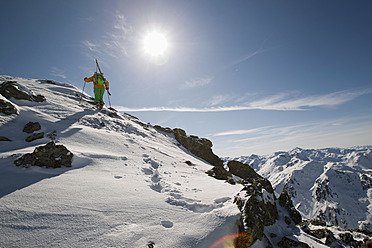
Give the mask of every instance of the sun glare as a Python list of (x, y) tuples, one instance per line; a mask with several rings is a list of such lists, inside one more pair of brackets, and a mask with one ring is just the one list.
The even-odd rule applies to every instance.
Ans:
[(152, 31), (145, 36), (143, 42), (143, 48), (145, 53), (153, 57), (157, 57), (165, 55), (166, 52), (168, 48), (168, 42), (167, 38), (163, 33), (156, 31)]

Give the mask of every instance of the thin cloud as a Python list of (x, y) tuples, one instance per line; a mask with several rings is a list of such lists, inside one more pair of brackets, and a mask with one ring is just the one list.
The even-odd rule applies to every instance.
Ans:
[(213, 79), (213, 78), (209, 76), (205, 76), (205, 77), (198, 78), (191, 80), (186, 81), (182, 88), (187, 89), (201, 87), (205, 86), (209, 84), (210, 84)]
[(122, 56), (129, 57), (128, 49), (130, 40), (131, 40), (134, 29), (130, 24), (124, 15), (117, 13), (114, 15), (114, 19), (112, 29), (108, 31), (100, 37), (96, 37), (100, 40), (98, 41), (84, 40), (80, 43), (89, 51), (87, 53), (88, 57), (99, 57), (101, 58), (107, 56), (114, 58), (119, 58)]
[[(288, 126), (266, 127), (254, 129), (253, 128), (251, 133), (247, 133), (245, 137), (240, 137), (235, 140), (233, 136), (228, 138), (231, 144), (230, 151), (241, 150), (241, 146), (247, 151), (252, 151), (255, 153), (265, 154), (284, 149), (293, 149), (294, 147), (313, 148), (320, 148), (336, 146), (341, 147), (349, 147), (353, 145), (364, 144), (369, 144), (372, 137), (372, 133), (370, 129), (372, 122), (371, 116), (350, 116), (345, 118), (322, 121), (317, 122), (305, 123), (297, 125)], [(233, 130), (229, 133), (234, 134)], [(258, 132), (252, 132), (256, 129)]]
[(64, 71), (56, 67), (51, 67), (51, 71), (50, 75), (58, 77), (65, 79), (67, 79), (67, 76), (66, 76)]
[(372, 87), (371, 89), (359, 90), (350, 90), (340, 91), (322, 95), (318, 95), (292, 99), (291, 94), (286, 93), (282, 93), (263, 99), (253, 102), (252, 102), (247, 105), (255, 109), (268, 110), (275, 110), (282, 111), (295, 110), (299, 111), (304, 110), (308, 110), (315, 107), (332, 107), (346, 103), (351, 101), (361, 96), (372, 93)]
[(95, 44), (90, 41), (86, 40), (85, 40), (83, 41), (82, 42), (82, 43), (85, 47), (91, 51), (96, 51), (98, 47), (99, 46)]
[(118, 111), (129, 112), (220, 112), (233, 111), (246, 110), (250, 110), (253, 108), (247, 107), (237, 106), (227, 107), (223, 107), (203, 108), (198, 108), (178, 107), (155, 107), (135, 108), (130, 108), (122, 106), (115, 106), (115, 107)]
[(368, 89), (362, 90), (354, 90), (340, 91), (323, 95), (318, 95), (292, 99), (293, 94), (287, 93), (281, 93), (262, 99), (236, 106), (226, 106), (216, 107), (200, 108), (178, 107), (157, 107), (135, 108), (130, 108), (121, 106), (117, 106), (118, 111), (137, 112), (222, 112), (235, 111), (258, 110), (287, 111), (305, 111), (317, 107), (332, 107), (347, 103), (361, 96), (372, 93), (372, 88)]
[(215, 106), (227, 103), (227, 102), (232, 101), (230, 100), (234, 98), (230, 95), (227, 94), (223, 95), (216, 95), (214, 96), (210, 99), (203, 103), (209, 106)]
[(232, 130), (224, 132), (217, 133), (212, 136), (223, 136), (238, 135), (253, 134), (261, 132), (271, 127), (262, 127), (260, 128), (249, 129), (241, 130)]

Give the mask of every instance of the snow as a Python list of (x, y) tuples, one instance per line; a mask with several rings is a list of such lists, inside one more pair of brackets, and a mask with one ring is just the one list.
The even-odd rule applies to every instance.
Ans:
[[(10, 138), (13, 142), (0, 142), (0, 247), (146, 247), (148, 243), (153, 242), (155, 247), (208, 247), (225, 235), (237, 232), (236, 222), (240, 217), (240, 212), (232, 202), (234, 195), (241, 190), (242, 185), (231, 185), (208, 176), (204, 173), (212, 166), (181, 148), (172, 136), (156, 131), (153, 127), (127, 115), (109, 116), (110, 110), (95, 111), (86, 101), (90, 97), (84, 94), (83, 105), (79, 104), (81, 90), (71, 85), (48, 81), (0, 76), (0, 81), (12, 80), (36, 94), (40, 94), (46, 96), (46, 101), (39, 103), (10, 99), (19, 108), (19, 115), (9, 117), (1, 114), (0, 136)], [(12, 162), (19, 156), (33, 151), (36, 146), (45, 145), (56, 130), (55, 143), (64, 145), (74, 154), (72, 168), (49, 169), (37, 167), (26, 168), (16, 167)], [(29, 143), (24, 140), (29, 135), (21, 131), (28, 121), (38, 121), (46, 135), (43, 139), (36, 140)], [(185, 161), (191, 161), (192, 165), (188, 165)]]
[(372, 212), (372, 196), (371, 192), (372, 182), (372, 151), (371, 146), (346, 149), (341, 148), (307, 149), (296, 148), (288, 152), (280, 152), (265, 156), (259, 156), (255, 155), (237, 158), (236, 159), (253, 167), (257, 173), (268, 179), (272, 184), (275, 190), (279, 195), (285, 187), (290, 194), (294, 204), (305, 219), (323, 219), (329, 224), (338, 225), (344, 228), (357, 228), (371, 230)]

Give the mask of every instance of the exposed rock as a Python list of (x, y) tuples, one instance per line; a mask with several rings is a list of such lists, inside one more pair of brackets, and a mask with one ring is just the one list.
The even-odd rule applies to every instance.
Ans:
[(290, 215), (291, 219), (293, 220), (296, 225), (302, 222), (302, 217), (300, 213), (298, 212), (294, 206), (292, 201), (286, 190), (283, 190), (279, 198), (279, 204), (287, 210)]
[(251, 182), (244, 187), (241, 192), (236, 195), (234, 201), (237, 205), (242, 214), (241, 217), (242, 227), (243, 231), (248, 233), (252, 236), (254, 240), (258, 239), (262, 239), (264, 235), (264, 227), (269, 226), (275, 223), (278, 218), (278, 213), (275, 201), (276, 200), (274, 192), (270, 193), (268, 191), (260, 182), (261, 181), (252, 179)]
[(277, 243), (278, 247), (283, 248), (285, 248), (300, 247), (305, 248), (310, 248), (310, 246), (302, 242), (298, 241), (296, 241), (287, 237), (283, 237), (280, 242)]
[(325, 221), (321, 220), (317, 220), (319, 219), (315, 220), (311, 220), (310, 223), (313, 225), (322, 226), (326, 226), (327, 225)]
[(246, 181), (242, 183), (254, 183), (254, 182), (258, 185), (262, 185), (269, 193), (273, 193), (274, 191), (270, 182), (270, 181), (264, 178), (258, 174), (248, 165), (242, 163), (238, 161), (230, 161), (227, 163), (228, 169), (229, 167), (229, 172), (245, 180), (243, 181)]
[(45, 101), (45, 97), (41, 95), (35, 95), (32, 90), (28, 89), (14, 81), (8, 81), (1, 84), (0, 85), (0, 92), (4, 97), (8, 99), (12, 98), (37, 102), (41, 102)]
[(288, 226), (289, 225), (292, 223), (291, 219), (287, 216), (285, 216), (285, 222)]
[(363, 247), (367, 248), (371, 248), (372, 246), (372, 239), (368, 239), (370, 240), (366, 240), (364, 246)]
[(190, 161), (185, 161), (186, 164), (190, 166), (192, 166), (194, 164)]
[(0, 112), (7, 115), (18, 114), (18, 111), (16, 107), (9, 101), (6, 98), (0, 97)]
[(159, 131), (169, 133), (173, 133), (173, 130), (172, 129), (167, 127), (168, 128), (164, 128), (158, 125), (156, 125), (153, 127)]
[(179, 128), (172, 129), (168, 128), (164, 128), (158, 125), (156, 125), (153, 127), (159, 131), (171, 134), (174, 134), (175, 139), (185, 148), (194, 155), (219, 168), (213, 168), (211, 171), (207, 172), (208, 175), (216, 177), (218, 179), (227, 180), (229, 172), (226, 175), (226, 170), (223, 169), (223, 162), (218, 156), (213, 153), (212, 149), (211, 149), (213, 145), (211, 141), (207, 139), (191, 135), (187, 135), (185, 131)]
[(29, 136), (24, 140), (28, 142), (29, 142), (39, 139), (44, 138), (44, 132), (39, 132), (41, 133), (36, 133)]
[(33, 132), (41, 129), (41, 126), (39, 122), (29, 122), (24, 126), (23, 131), (24, 132), (29, 133), (33, 133)]
[(219, 180), (229, 180), (229, 177), (230, 179), (232, 175), (221, 166), (214, 166), (213, 168), (206, 172), (209, 176), (213, 177)]
[(193, 135), (188, 136), (184, 130), (178, 128), (174, 128), (173, 132), (177, 141), (184, 147), (193, 154), (198, 157), (203, 159), (209, 163), (215, 166), (219, 166), (223, 167), (223, 162), (218, 156), (214, 154), (211, 148), (213, 146), (211, 141), (207, 139), (203, 138), (200, 138), (196, 136), (191, 136)]
[(71, 167), (72, 159), (73, 155), (65, 146), (61, 145), (57, 145), (52, 141), (47, 144), (43, 146), (36, 147), (32, 153), (26, 154), (19, 158), (14, 161), (15, 165), (24, 167), (37, 166), (51, 168), (59, 168), (63, 166), (67, 167)]
[(0, 136), (0, 141), (12, 141), (10, 139), (6, 137)]
[(336, 241), (336, 240), (333, 234), (330, 230), (323, 228), (325, 229), (321, 229), (311, 230), (307, 231), (307, 233), (319, 239), (327, 238), (328, 240), (328, 244), (332, 243), (332, 242)]
[(56, 139), (57, 135), (57, 131), (55, 129), (54, 131), (48, 134), (47, 137), (54, 141)]
[(355, 241), (353, 237), (354, 236), (347, 232), (345, 233), (340, 233), (339, 235), (342, 241), (346, 243), (346, 244), (350, 244), (353, 241)]

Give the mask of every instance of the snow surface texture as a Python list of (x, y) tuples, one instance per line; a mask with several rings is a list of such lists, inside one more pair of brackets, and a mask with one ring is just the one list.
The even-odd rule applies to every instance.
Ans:
[[(280, 193), (283, 189), (287, 189), (292, 198), (293, 203), (305, 219), (320, 219), (325, 221), (329, 224), (351, 229), (356, 228), (372, 230), (372, 147), (358, 147), (349, 149), (334, 148), (320, 149), (306, 149), (296, 148), (288, 152), (278, 152), (268, 156), (259, 156), (255, 155), (239, 157), (234, 159), (250, 165), (259, 174), (268, 179), (272, 184), (276, 192)], [(225, 160), (231, 160), (229, 157)]]
[[(231, 185), (208, 176), (204, 173), (212, 167), (180, 147), (172, 136), (156, 131), (151, 125), (147, 125), (128, 115), (117, 114), (105, 108), (101, 111), (97, 111), (88, 103), (89, 95), (83, 95), (83, 105), (79, 105), (81, 90), (73, 86), (52, 81), (17, 78), (6, 76), (0, 76), (0, 82), (11, 80), (38, 94), (45, 96), (46, 101), (37, 103), (24, 100), (10, 99), (19, 111), (19, 115), (0, 115), (0, 135), (13, 140), (0, 142), (0, 247), (145, 247), (152, 242), (155, 247), (208, 247), (220, 238), (228, 234), (238, 232), (236, 223), (240, 216), (239, 209), (231, 202), (234, 195), (241, 190), (242, 185)], [(35, 147), (48, 143), (51, 139), (55, 139), (56, 143), (65, 145), (74, 155), (71, 168), (50, 169), (38, 167), (25, 168), (14, 166), (13, 161), (22, 155), (33, 151)], [(27, 143), (24, 139), (29, 135), (21, 131), (29, 121), (40, 122), (44, 138)]]
[[(89, 103), (90, 97), (84, 93), (80, 104), (81, 90), (71, 85), (48, 80), (27, 79), (0, 75), (0, 83), (6, 81), (16, 81), (24, 91), (46, 96), (44, 102), (10, 99), (19, 114), (7, 115), (0, 114), (0, 135), (12, 141), (0, 141), (0, 247), (140, 247), (183, 248), (194, 247), (207, 248), (225, 236), (237, 232), (241, 214), (233, 201), (234, 196), (243, 188), (240, 184), (232, 185), (208, 176), (205, 172), (213, 167), (209, 164), (190, 153), (177, 143), (173, 135), (163, 133), (127, 114), (120, 114), (106, 108), (99, 112)], [(67, 147), (74, 155), (71, 168), (50, 169), (35, 166), (28, 168), (14, 166), (14, 160), (23, 155), (32, 152), (36, 147), (47, 144), (52, 140)], [(305, 243), (312, 247), (326, 247), (313, 237), (307, 234), (293, 224), (287, 225), (285, 218), (287, 211), (279, 206), (279, 219), (274, 225), (265, 227), (265, 233), (275, 245), (284, 235)], [(29, 134), (22, 131), (25, 125), (31, 121), (40, 123), (44, 137), (30, 142), (24, 141)], [(251, 247), (255, 248), (266, 247), (268, 243), (263, 239), (255, 242)], [(353, 237), (362, 241), (366, 236), (358, 237)], [(265, 197), (269, 201), (273, 200)]]

